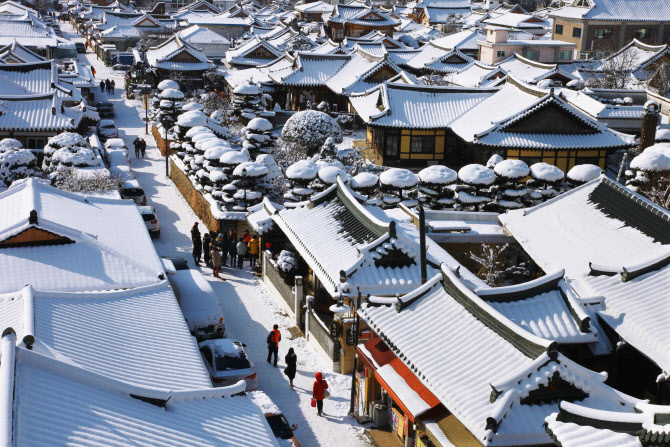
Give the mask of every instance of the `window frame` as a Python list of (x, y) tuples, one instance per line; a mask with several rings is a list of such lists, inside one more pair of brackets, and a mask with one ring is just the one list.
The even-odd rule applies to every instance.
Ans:
[[(531, 49), (525, 49), (523, 52), (523, 57), (530, 60), (538, 62), (540, 57), (540, 52), (539, 50)], [(535, 58), (531, 57), (533, 56), (537, 56)]]
[[(395, 158), (399, 158), (400, 154), (401, 138), (400, 132), (396, 131), (389, 131), (384, 133), (382, 141), (383, 141), (383, 151), (384, 157)], [(389, 151), (389, 147), (395, 146), (393, 152)], [(390, 144), (390, 139), (392, 144)]]
[(507, 57), (506, 56), (506, 50), (496, 50), (496, 57), (501, 58)]
[[(46, 137), (26, 137), (26, 149), (37, 150), (43, 150), (46, 145), (47, 140)], [(34, 147), (31, 147), (31, 141), (39, 143)]]
[(594, 37), (592, 38), (599, 40), (608, 40), (613, 38), (613, 30), (610, 28), (595, 28), (594, 33)]
[[(648, 39), (652, 37), (652, 29), (650, 28), (643, 27), (641, 28), (635, 28), (633, 32), (633, 37), (637, 39)], [(644, 31), (648, 33), (646, 36), (639, 36), (638, 33), (640, 31)]]
[[(410, 140), (410, 154), (435, 154), (435, 135), (411, 135)], [(419, 144), (415, 144), (420, 141), (420, 148)]]
[(564, 31), (564, 26), (561, 24), (556, 24), (555, 27), (555, 34), (562, 35)]
[[(556, 58), (559, 62), (560, 61), (572, 60), (572, 51), (570, 50), (557, 50)], [(561, 54), (563, 53), (567, 53), (568, 58), (561, 58)]]
[(575, 27), (573, 28), (572, 37), (575, 38), (581, 38), (582, 34), (582, 28), (580, 27)]

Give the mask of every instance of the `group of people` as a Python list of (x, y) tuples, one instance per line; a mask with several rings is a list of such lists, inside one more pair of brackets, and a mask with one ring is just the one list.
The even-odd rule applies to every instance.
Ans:
[(106, 79), (108, 80), (100, 80), (100, 84), (99, 85), (101, 92), (105, 93), (105, 89), (106, 90), (113, 95), (115, 91), (115, 82), (112, 78), (112, 80)]
[(146, 141), (138, 136), (134, 141), (133, 143), (135, 150), (135, 154), (136, 158), (144, 158), (147, 146)]
[[(328, 383), (324, 380), (321, 372), (316, 372), (312, 393), (312, 403), (317, 409), (317, 414), (323, 417), (323, 400), (329, 397), (328, 387)], [(277, 324), (275, 324), (267, 337), (268, 355), (267, 362), (273, 364), (275, 368), (277, 367), (278, 349), (279, 342), (281, 341), (281, 333)], [(294, 386), (293, 382), (297, 372), (297, 356), (293, 348), (291, 347), (285, 357), (286, 367), (283, 373), (288, 377), (290, 386), (292, 389)]]
[(199, 266), (204, 253), (204, 261), (205, 265), (212, 268), (214, 276), (220, 278), (220, 269), (222, 265), (234, 267), (243, 268), (244, 260), (248, 258), (251, 268), (256, 265), (257, 260), (260, 248), (260, 241), (257, 235), (251, 235), (247, 229), (243, 236), (238, 239), (236, 231), (234, 230), (227, 232), (205, 232), (204, 235), (200, 232), (197, 221), (191, 229), (191, 235), (193, 246), (193, 256), (195, 264)]

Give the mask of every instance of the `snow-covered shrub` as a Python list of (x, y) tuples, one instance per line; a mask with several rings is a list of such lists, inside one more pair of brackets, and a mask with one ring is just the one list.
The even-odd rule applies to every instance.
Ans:
[(248, 150), (252, 158), (254, 158), (261, 154), (270, 154), (274, 153), (276, 142), (276, 137), (272, 134), (273, 128), (272, 124), (267, 119), (261, 118), (253, 118), (242, 131), (244, 131), (242, 144), (244, 148)]
[(668, 208), (670, 205), (670, 143), (659, 143), (644, 150), (643, 152), (632, 159), (630, 165), (630, 170), (626, 172), (627, 181), (626, 185), (638, 192), (662, 207)]
[(37, 165), (37, 160), (30, 150), (23, 149), (7, 142), (4, 140), (0, 142), (0, 181), (8, 186), (13, 182), (17, 180), (33, 176), (39, 174), (39, 169)]
[(453, 190), (446, 188), (449, 185), (454, 183), (457, 179), (457, 173), (453, 170), (445, 166), (438, 165), (434, 165), (421, 170), (418, 175), (419, 181), (419, 191), (422, 195), (422, 198), (430, 208), (437, 209), (449, 208), (455, 204), (454, 194)]
[(343, 141), (340, 125), (331, 117), (327, 114), (322, 112), (311, 110), (301, 111), (296, 113), (287, 120), (282, 131), (281, 137), (283, 141), (301, 147), (305, 148), (308, 154), (313, 155), (326, 141), (330, 136), (337, 145)]
[(105, 169), (98, 169), (90, 171), (83, 171), (68, 167), (68, 168), (59, 169), (52, 181), (52, 185), (63, 190), (73, 192), (95, 192), (114, 191), (119, 189), (121, 185), (121, 181), (116, 177), (110, 175), (109, 171)]
[(391, 168), (380, 174), (380, 191), (384, 194), (382, 199), (385, 206), (394, 206), (405, 200), (410, 200), (414, 198), (412, 193), (413, 189), (418, 183), (418, 177), (413, 173), (407, 169)]
[(578, 186), (588, 182), (594, 180), (599, 177), (602, 172), (602, 168), (598, 166), (590, 164), (582, 164), (574, 166), (568, 173), (566, 177), (568, 182), (571, 186)]
[(82, 135), (70, 132), (64, 132), (49, 139), (43, 151), (44, 156), (42, 166), (42, 170), (47, 173), (53, 172), (57, 167), (58, 163), (52, 163), (52, 158), (55, 152), (62, 148), (68, 147), (73, 148), (85, 148), (90, 150), (88, 143)]
[(234, 115), (240, 117), (246, 122), (256, 118), (258, 113), (264, 109), (263, 104), (263, 93), (257, 85), (249, 83), (237, 86), (233, 91), (233, 101)]

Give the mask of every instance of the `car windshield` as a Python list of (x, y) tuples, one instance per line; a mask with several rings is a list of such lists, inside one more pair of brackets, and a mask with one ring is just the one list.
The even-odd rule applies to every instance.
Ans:
[(244, 353), (240, 352), (238, 357), (221, 356), (217, 356), (215, 360), (216, 366), (217, 371), (226, 371), (246, 369), (250, 368), (250, 364)]
[(283, 415), (272, 415), (266, 417), (267, 421), (270, 426), (275, 437), (283, 439), (289, 439), (293, 436), (292, 431), (286, 419)]
[[(125, 196), (139, 196), (144, 195), (144, 193), (142, 189), (136, 188), (124, 188), (121, 193)], [(150, 219), (148, 220), (152, 220), (154, 219)]]
[(148, 222), (154, 220), (155, 220), (155, 216), (152, 214), (142, 214), (143, 220)]
[(102, 126), (102, 128), (107, 129), (114, 129), (115, 127), (115, 125), (113, 124), (109, 124), (111, 125), (106, 125)]

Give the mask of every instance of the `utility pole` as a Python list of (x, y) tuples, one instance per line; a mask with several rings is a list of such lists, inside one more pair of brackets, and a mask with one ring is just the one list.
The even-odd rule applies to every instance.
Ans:
[(357, 312), (359, 306), (361, 302), (361, 292), (359, 286), (357, 297), (352, 299), (352, 307), (354, 311), (354, 323), (353, 327), (354, 335), (354, 357), (351, 388), (350, 405), (349, 413), (353, 415), (355, 407), (356, 382), (357, 362), (357, 358), (356, 349), (358, 344), (359, 328), (359, 316)]
[(426, 251), (425, 216), (423, 205), (419, 202), (419, 219), (420, 241), (420, 264), (421, 284), (425, 284), (427, 280)]

